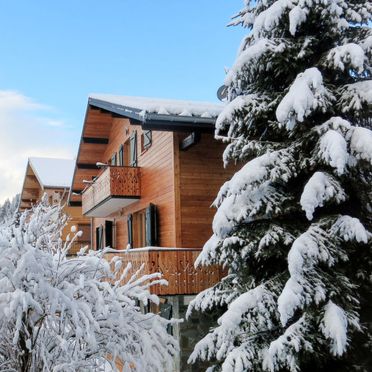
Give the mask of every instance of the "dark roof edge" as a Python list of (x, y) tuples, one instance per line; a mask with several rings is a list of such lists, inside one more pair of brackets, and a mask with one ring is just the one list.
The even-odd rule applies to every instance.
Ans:
[(112, 103), (89, 97), (88, 105), (99, 108), (130, 119), (132, 124), (140, 124), (144, 129), (163, 130), (170, 131), (201, 130), (214, 130), (216, 118), (212, 118), (196, 116), (190, 116), (168, 115), (152, 113), (140, 114), (143, 110)]

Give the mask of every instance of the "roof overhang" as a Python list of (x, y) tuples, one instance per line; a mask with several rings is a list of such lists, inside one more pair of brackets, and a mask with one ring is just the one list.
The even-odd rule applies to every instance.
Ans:
[(195, 116), (185, 116), (166, 114), (168, 115), (153, 113), (145, 113), (140, 109), (109, 102), (90, 97), (88, 103), (89, 106), (101, 109), (117, 116), (130, 119), (131, 124), (136, 125), (141, 125), (143, 129), (147, 130), (168, 131), (206, 131), (210, 132), (214, 131), (215, 125), (215, 118)]

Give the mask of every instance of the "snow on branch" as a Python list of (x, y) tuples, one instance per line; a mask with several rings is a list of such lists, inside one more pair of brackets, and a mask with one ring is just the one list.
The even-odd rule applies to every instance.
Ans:
[(237, 343), (240, 343), (242, 332), (242, 324), (244, 324), (244, 335), (247, 340), (259, 339), (264, 340), (265, 334), (271, 331), (275, 326), (273, 319), (278, 317), (276, 302), (277, 297), (273, 288), (269, 285), (261, 285), (242, 294), (231, 303), (228, 309), (218, 321), (219, 326), (216, 328), (197, 344), (189, 359), (189, 363), (199, 359), (204, 359), (214, 357), (218, 360), (225, 360), (223, 367), (223, 371), (229, 371), (232, 366), (234, 371), (244, 371), (259, 361), (258, 354), (258, 350), (249, 350), (247, 342), (243, 342), (237, 349)]
[(340, 356), (346, 351), (347, 343), (347, 330), (348, 324), (347, 317), (343, 309), (335, 304), (330, 300), (325, 307), (325, 311), (324, 316), (322, 320), (321, 328), (322, 332), (326, 338), (331, 340), (331, 350), (332, 354), (336, 356)]
[(330, 230), (332, 235), (338, 236), (340, 238), (345, 242), (350, 241), (356, 241), (360, 243), (364, 243), (366, 244), (371, 237), (371, 235), (365, 228), (358, 218), (355, 218), (345, 215), (339, 217), (332, 226)]
[(250, 74), (250, 71), (255, 71), (255, 67), (263, 56), (269, 54), (282, 53), (285, 47), (285, 43), (277, 43), (274, 41), (263, 38), (258, 40), (252, 44), (247, 46), (246, 49), (242, 50), (234, 64), (232, 68), (228, 72), (225, 78), (224, 84), (228, 86), (232, 84), (238, 80), (239, 76), (245, 73)]
[(337, 68), (344, 71), (346, 67), (350, 67), (357, 71), (358, 73), (362, 73), (365, 69), (365, 63), (368, 62), (363, 49), (360, 45), (353, 43), (349, 43), (344, 45), (338, 46), (330, 50), (326, 58), (326, 65), (332, 68)]
[(199, 293), (190, 303), (186, 315), (186, 319), (188, 319), (193, 311), (204, 311), (210, 310), (217, 306), (222, 306), (230, 304), (231, 302), (239, 296), (238, 292), (234, 288), (234, 275), (229, 275), (222, 279), (220, 283)]
[(340, 93), (340, 97), (338, 101), (338, 105), (343, 113), (357, 112), (369, 107), (372, 103), (372, 80), (365, 80), (367, 81), (362, 81), (351, 84), (348, 84), (342, 87), (339, 92)]
[(269, 347), (264, 354), (263, 366), (265, 370), (273, 372), (285, 368), (292, 372), (299, 372), (299, 361), (297, 355), (302, 350), (312, 352), (312, 346), (306, 337), (309, 331), (308, 326), (309, 326), (307, 317), (303, 315), (300, 319), (286, 329), (283, 335), (271, 342)]
[(279, 104), (276, 111), (277, 120), (289, 130), (293, 129), (297, 122), (303, 122), (305, 118), (317, 110), (326, 110), (334, 98), (331, 93), (327, 90), (323, 84), (323, 78), (318, 68), (312, 67), (299, 74), (289, 89), (288, 93), (284, 97)]
[[(327, 291), (331, 290), (329, 283), (325, 283), (326, 277), (318, 273), (318, 265), (323, 264), (329, 267), (333, 267), (338, 261), (348, 261), (348, 255), (341, 245), (342, 242), (354, 241), (366, 243), (371, 238), (371, 234), (365, 229), (358, 219), (347, 216), (338, 216), (329, 227), (330, 221), (319, 222), (311, 225), (307, 231), (299, 236), (294, 242), (288, 255), (288, 268), (290, 276), (278, 300), (278, 307), (282, 324), (285, 325), (294, 314), (297, 309), (302, 309), (307, 305), (313, 303), (318, 304), (325, 300), (328, 295)], [(352, 290), (352, 286), (344, 276), (343, 280), (344, 290)]]
[(326, 173), (322, 172), (315, 172), (305, 185), (303, 192), (300, 199), (300, 203), (302, 208), (306, 213), (307, 220), (312, 220), (314, 212), (316, 208), (324, 206), (324, 203), (332, 200), (338, 203), (346, 200), (346, 195), (342, 187), (336, 179), (332, 176)]
[(326, 163), (335, 168), (338, 174), (338, 175), (342, 175), (344, 172), (349, 159), (349, 154), (347, 150), (347, 143), (344, 137), (337, 131), (333, 130), (329, 130), (320, 138), (319, 151), (319, 157), (323, 159)]
[(293, 7), (293, 0), (278, 0), (273, 2), (273, 4), (268, 8), (260, 13), (256, 18), (253, 25), (253, 33), (257, 39), (261, 37), (266, 33), (272, 31), (279, 23), (281, 19), (287, 10)]
[[(239, 125), (245, 127), (250, 123), (246, 123), (250, 117), (252, 119), (259, 115), (267, 109), (268, 99), (264, 96), (259, 96), (255, 94), (250, 95), (238, 96), (233, 100), (226, 105), (221, 113), (217, 118), (215, 126), (217, 134), (227, 128), (229, 128), (227, 136), (229, 138), (234, 138), (242, 129)], [(236, 118), (240, 118), (243, 113), (245, 120), (235, 123)], [(249, 117), (245, 116), (249, 112)]]
[(355, 127), (353, 131), (351, 136), (350, 145), (351, 153), (358, 159), (362, 159), (372, 164), (372, 131), (366, 128), (360, 127)]

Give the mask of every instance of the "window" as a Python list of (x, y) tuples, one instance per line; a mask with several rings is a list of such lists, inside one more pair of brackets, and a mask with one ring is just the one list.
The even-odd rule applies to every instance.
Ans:
[(143, 151), (150, 147), (152, 143), (152, 131), (150, 130), (145, 130), (142, 132), (141, 139), (141, 147), (142, 151)]
[(123, 149), (123, 166), (129, 166), (130, 164), (130, 139), (129, 137), (125, 143), (124, 142)]
[(145, 218), (146, 224), (146, 246), (157, 246), (158, 244), (158, 225), (157, 208), (154, 204), (150, 204), (148, 208), (146, 208), (146, 220)]
[(124, 147), (125, 146), (121, 145), (118, 152), (118, 165), (120, 166), (124, 166)]
[(96, 248), (97, 250), (102, 249), (105, 247), (109, 247), (113, 248), (114, 247), (114, 243), (113, 239), (114, 235), (114, 225), (112, 221), (108, 220), (106, 220), (104, 225), (101, 225), (96, 228)]
[(133, 214), (133, 246), (137, 248), (146, 246), (146, 211), (145, 209), (140, 211)]
[(136, 131), (133, 131), (130, 137), (130, 160), (129, 165), (133, 167), (137, 166), (137, 135)]
[(113, 236), (113, 226), (114, 226), (112, 221), (106, 220), (105, 223), (105, 247), (109, 247), (113, 248), (114, 247)]
[(127, 222), (128, 232), (128, 243), (131, 248), (139, 248), (147, 246), (158, 246), (158, 231), (157, 214), (157, 210), (156, 205), (150, 204), (148, 208), (142, 210), (128, 216)]
[(112, 166), (116, 166), (117, 164), (117, 154), (116, 152), (112, 155), (111, 160), (111, 164)]
[(127, 218), (127, 222), (128, 240), (128, 246), (131, 248), (133, 248), (133, 218), (132, 214), (129, 214)]

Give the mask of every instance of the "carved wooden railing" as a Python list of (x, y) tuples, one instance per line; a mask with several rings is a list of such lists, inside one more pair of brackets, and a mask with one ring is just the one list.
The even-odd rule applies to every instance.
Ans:
[(100, 174), (93, 184), (88, 187), (82, 194), (82, 211), (84, 215), (102, 202), (110, 197), (135, 198), (140, 196), (140, 169), (136, 167), (129, 167), (109, 166)]
[(200, 249), (164, 248), (151, 247), (147, 248), (132, 249), (127, 251), (106, 254), (106, 259), (110, 261), (113, 256), (119, 256), (122, 261), (122, 270), (126, 267), (129, 262), (133, 265), (130, 274), (136, 272), (144, 263), (144, 268), (141, 274), (149, 274), (159, 272), (163, 275), (162, 277), (168, 281), (168, 286), (155, 285), (151, 288), (151, 292), (160, 295), (169, 295), (182, 294), (187, 295), (196, 294), (216, 284), (226, 273), (221, 267), (217, 266), (202, 267), (195, 269), (194, 263), (201, 250)]

